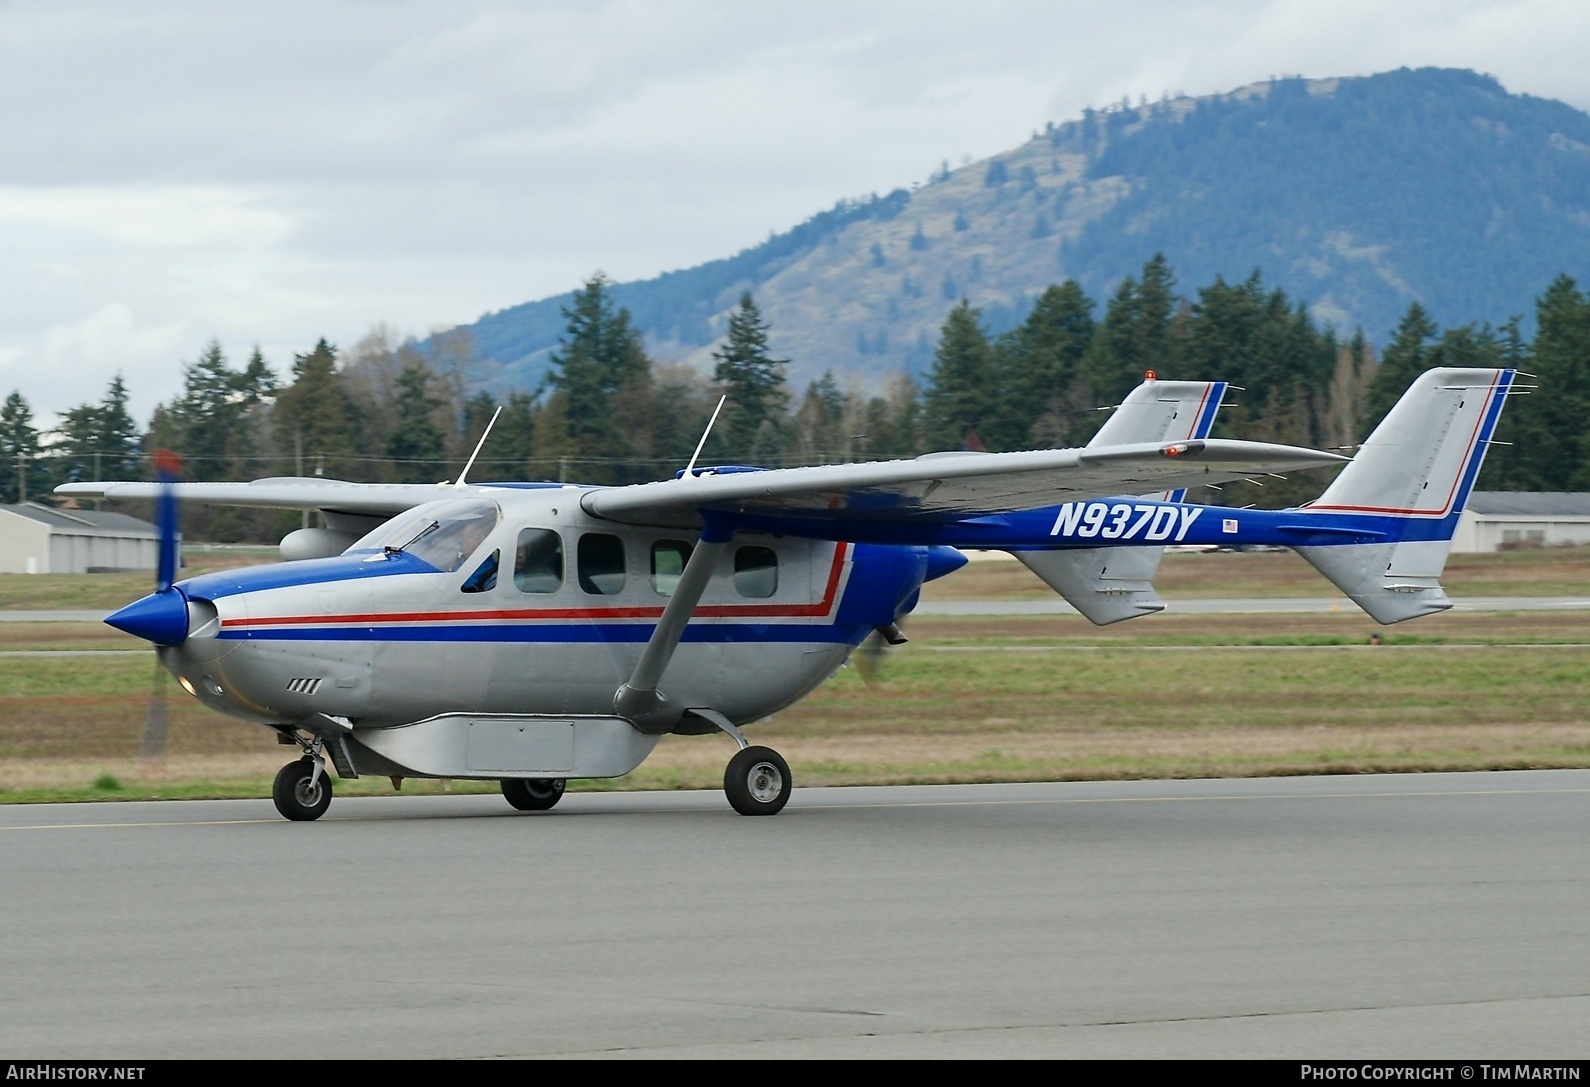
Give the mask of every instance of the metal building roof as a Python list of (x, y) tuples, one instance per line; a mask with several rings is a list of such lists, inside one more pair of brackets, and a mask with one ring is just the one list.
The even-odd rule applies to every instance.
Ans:
[(158, 539), (156, 526), (148, 522), (122, 513), (84, 509), (60, 509), (33, 502), (16, 504), (0, 504), (0, 509), (46, 524), (52, 528), (75, 534)]
[(1537, 518), (1559, 516), (1590, 516), (1590, 492), (1497, 492), (1473, 491), (1467, 504), (1473, 512), (1482, 516), (1522, 517)]

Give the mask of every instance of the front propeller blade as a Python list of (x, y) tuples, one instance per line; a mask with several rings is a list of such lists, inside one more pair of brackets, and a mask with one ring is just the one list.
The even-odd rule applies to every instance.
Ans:
[(159, 546), (157, 568), (157, 594), (173, 586), (180, 563), (180, 512), (174, 484), (180, 476), (182, 461), (176, 454), (164, 449), (155, 451), (153, 458), (156, 476), (161, 488), (157, 503), (157, 524), (159, 535)]
[(140, 746), (140, 757), (147, 760), (158, 760), (165, 758), (167, 743), (168, 712), (166, 676), (164, 667), (156, 653), (151, 691)]

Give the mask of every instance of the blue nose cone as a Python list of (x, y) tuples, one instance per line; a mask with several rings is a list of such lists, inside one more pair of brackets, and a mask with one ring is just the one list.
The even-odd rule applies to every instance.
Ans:
[(158, 645), (167, 646), (180, 645), (186, 638), (189, 624), (187, 600), (179, 589), (171, 587), (147, 596), (128, 605), (106, 618), (106, 623), (120, 630)]
[(954, 572), (968, 563), (967, 557), (954, 547), (937, 545), (928, 547), (927, 563), (924, 582), (934, 580)]

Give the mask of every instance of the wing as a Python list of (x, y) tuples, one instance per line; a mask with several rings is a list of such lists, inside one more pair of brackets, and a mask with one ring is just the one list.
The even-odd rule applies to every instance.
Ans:
[(700, 524), (699, 510), (843, 521), (873, 520), (941, 522), (1048, 506), (1077, 499), (1148, 493), (1335, 464), (1347, 459), (1331, 453), (1264, 443), (1211, 439), (995, 454), (942, 453), (906, 460), (701, 475), (626, 487), (594, 489), (583, 494), (581, 504), (588, 514), (625, 523), (684, 527)]
[[(288, 477), (263, 479), (251, 482), (177, 483), (173, 485), (179, 499), (204, 504), (286, 509), (316, 510), (388, 517), (439, 498), (472, 497), (480, 493), (474, 486), (461, 488), (446, 484), (368, 484), (313, 478)], [(161, 488), (157, 482), (111, 482), (69, 483), (56, 487), (55, 494), (110, 499), (154, 499)]]

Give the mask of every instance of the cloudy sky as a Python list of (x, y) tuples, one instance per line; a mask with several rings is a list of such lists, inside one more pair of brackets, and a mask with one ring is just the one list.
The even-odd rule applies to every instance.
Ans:
[(100, 395), (115, 371), (127, 374), (140, 416), (179, 388), (181, 368), (213, 337), (239, 356), (257, 342), (280, 371), (319, 336), (350, 345), (378, 321), (415, 335), (570, 288), (598, 268), (626, 280), (726, 255), (848, 197), (923, 180), (938, 165), (1007, 150), (1047, 122), (1129, 96), (1217, 92), (1277, 74), (1350, 75), (1414, 65), (1468, 66), (1498, 76), (1509, 89), (1590, 107), (1590, 5), (1580, 0), (1248, 0), (712, 2), (508, 3), (294, 0), (252, 4), (0, 0), (0, 396), (18, 387), (42, 416)]

